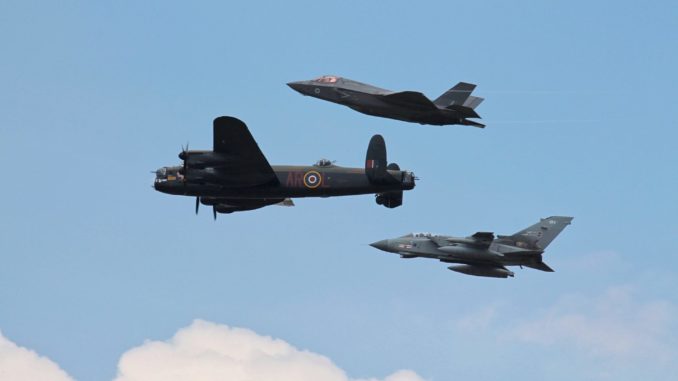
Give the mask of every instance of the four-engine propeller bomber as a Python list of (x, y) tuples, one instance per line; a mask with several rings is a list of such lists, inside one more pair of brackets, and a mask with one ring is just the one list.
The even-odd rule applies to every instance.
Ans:
[(400, 254), (402, 258), (434, 258), (446, 263), (458, 263), (447, 268), (451, 270), (470, 275), (500, 278), (514, 277), (514, 273), (504, 266), (524, 266), (543, 271), (550, 272), (554, 271), (542, 261), (542, 255), (547, 246), (551, 243), (564, 228), (571, 223), (573, 217), (553, 216), (541, 220), (537, 223), (510, 236), (499, 235), (496, 239), (492, 232), (479, 232), (469, 237), (464, 238), (427, 234), (409, 234), (398, 238), (379, 241), (371, 244), (375, 248), (388, 252)]
[(327, 160), (321, 160), (312, 166), (293, 166), (289, 165), (271, 166), (259, 148), (244, 122), (234, 117), (223, 116), (215, 119), (213, 125), (213, 147), (212, 151), (182, 150), (178, 157), (184, 162), (182, 166), (164, 167), (157, 170), (154, 188), (163, 193), (196, 197), (196, 215), (200, 204), (212, 206), (215, 220), (217, 214), (257, 209), (265, 206), (277, 204), (292, 206), (291, 198), (304, 197), (324, 197), (367, 194), (376, 194), (376, 203), (394, 209), (402, 204), (403, 191), (414, 189), (415, 177), (412, 172), (400, 170), (397, 164), (387, 162), (385, 142), (381, 135), (374, 135), (369, 144), (364, 168), (346, 168), (338, 166)]
[(482, 128), (486, 126), (467, 118), (480, 118), (474, 109), (482, 102), (484, 98), (470, 96), (476, 85), (463, 82), (459, 83), (436, 99), (432, 101), (420, 92), (410, 91), (395, 92), (337, 76), (324, 76), (313, 80), (291, 82), (287, 85), (301, 94), (344, 105), (365, 114), (411, 122), (434, 125), (450, 125), (455, 124), (468, 125)]

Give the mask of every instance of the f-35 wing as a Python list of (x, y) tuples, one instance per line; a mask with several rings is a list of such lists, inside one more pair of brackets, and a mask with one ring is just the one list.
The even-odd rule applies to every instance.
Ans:
[(223, 166), (219, 166), (218, 170), (226, 175), (231, 176), (242, 181), (243, 184), (260, 184), (277, 182), (278, 180), (273, 170), (252, 136), (244, 122), (236, 118), (227, 116), (223, 116), (215, 119), (213, 123), (213, 152), (222, 154), (229, 159)]
[(399, 92), (393, 93), (383, 96), (383, 100), (390, 103), (401, 106), (413, 106), (420, 109), (427, 110), (438, 110), (437, 106), (426, 97), (426, 96), (419, 92), (409, 91)]

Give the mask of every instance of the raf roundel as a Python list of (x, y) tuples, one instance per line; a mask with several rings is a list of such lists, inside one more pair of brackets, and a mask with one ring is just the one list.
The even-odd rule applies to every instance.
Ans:
[(319, 172), (315, 171), (308, 171), (304, 176), (303, 180), (304, 184), (307, 188), (314, 189), (321, 185), (322, 179), (322, 178)]

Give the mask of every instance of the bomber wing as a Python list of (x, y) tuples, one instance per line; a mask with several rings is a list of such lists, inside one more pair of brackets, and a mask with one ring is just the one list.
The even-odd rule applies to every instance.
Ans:
[(382, 97), (383, 100), (389, 103), (400, 106), (413, 106), (420, 109), (427, 110), (437, 110), (438, 108), (435, 104), (428, 99), (425, 95), (419, 92), (409, 91), (403, 91), (389, 94)]
[(221, 168), (219, 170), (238, 179), (242, 179), (243, 183), (258, 184), (277, 182), (278, 180), (273, 170), (248, 129), (245, 123), (235, 117), (223, 116), (215, 119), (213, 125), (213, 151), (219, 153), (223, 154), (228, 157), (228, 165)]

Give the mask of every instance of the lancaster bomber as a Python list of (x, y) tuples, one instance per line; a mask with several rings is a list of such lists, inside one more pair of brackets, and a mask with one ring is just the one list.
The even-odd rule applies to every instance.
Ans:
[(410, 91), (395, 92), (341, 77), (328, 75), (312, 80), (292, 82), (286, 84), (301, 94), (344, 105), (365, 114), (423, 124), (438, 125), (450, 125), (455, 124), (468, 125), (482, 128), (486, 126), (467, 118), (481, 118), (474, 110), (484, 99), (470, 95), (477, 85), (461, 82), (436, 99), (432, 101), (420, 92)]
[(182, 150), (178, 157), (184, 162), (178, 166), (162, 167), (156, 171), (154, 188), (163, 193), (196, 197), (195, 211), (197, 215), (200, 204), (212, 206), (214, 219), (220, 213), (252, 210), (275, 204), (294, 206), (291, 198), (304, 197), (324, 197), (365, 194), (376, 194), (376, 203), (391, 209), (402, 205), (403, 191), (414, 189), (415, 177), (412, 172), (401, 170), (396, 163), (387, 163), (385, 142), (381, 135), (374, 135), (369, 142), (364, 168), (347, 168), (338, 166), (323, 158), (312, 166), (297, 166), (287, 165), (271, 166), (259, 148), (244, 122), (234, 117), (222, 116), (213, 121), (213, 150)]
[(510, 236), (499, 235), (495, 238), (494, 234), (490, 232), (478, 232), (469, 237), (455, 237), (423, 233), (409, 234), (398, 238), (382, 240), (371, 244), (375, 248), (388, 252), (399, 254), (403, 258), (431, 258), (440, 260), (441, 262), (458, 264), (447, 268), (453, 271), (470, 275), (486, 277), (505, 278), (514, 276), (514, 272), (509, 270), (504, 266), (523, 266), (547, 272), (554, 272), (551, 268), (543, 262), (542, 255), (547, 247), (567, 225), (571, 223), (573, 217), (553, 216), (541, 220), (537, 223)]

